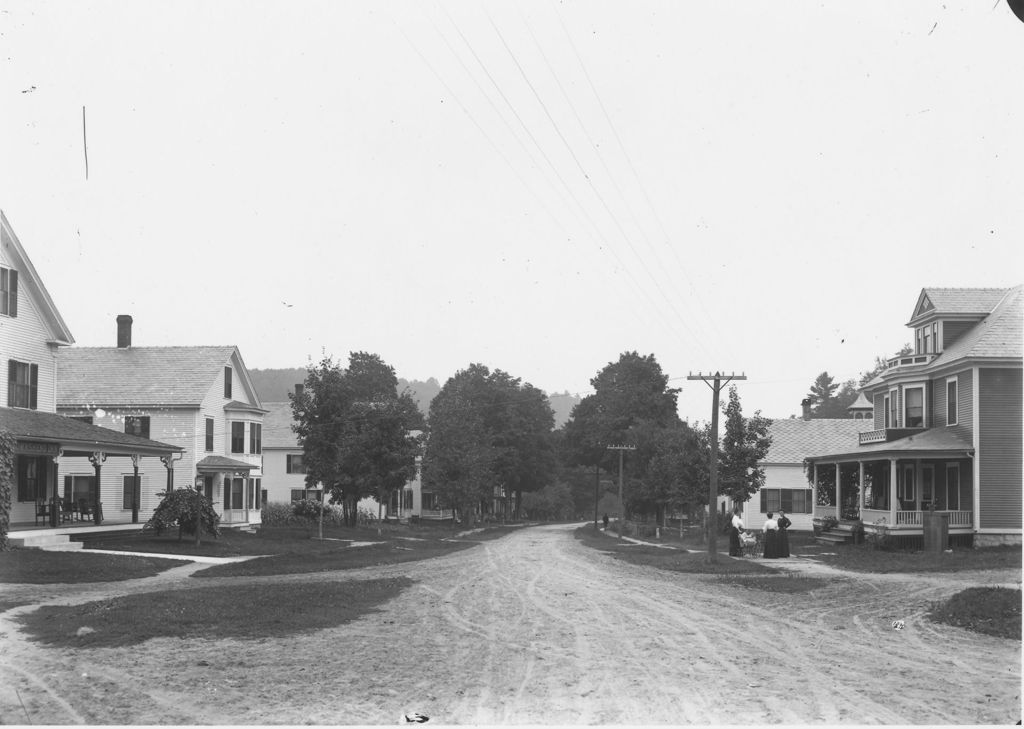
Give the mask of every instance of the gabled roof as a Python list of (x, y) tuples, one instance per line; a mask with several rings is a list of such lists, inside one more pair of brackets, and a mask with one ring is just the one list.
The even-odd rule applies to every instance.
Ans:
[(214, 471), (248, 471), (257, 467), (254, 465), (219, 455), (211, 455), (205, 457), (196, 463), (197, 470)]
[(31, 261), (2, 211), (0, 209), (0, 244), (10, 249), (8, 254), (16, 264), (15, 268), (19, 271), (19, 288), (32, 298), (33, 303), (48, 333), (48, 341), (61, 345), (69, 345), (74, 343), (74, 339), (60, 314)]
[(222, 381), (223, 371), (237, 351), (235, 346), (175, 346), (169, 347), (72, 347), (58, 351), (57, 407), (104, 406), (199, 406), (215, 382)]
[(862, 391), (860, 391), (855, 401), (847, 407), (847, 411), (858, 410), (873, 410), (873, 405), (866, 397)]
[(91, 452), (98, 451), (123, 454), (136, 453), (143, 455), (163, 455), (183, 451), (181, 447), (152, 440), (94, 425), (52, 413), (16, 408), (0, 408), (0, 429), (12, 433), (17, 439), (58, 444), (68, 450)]
[(1024, 354), (1024, 333), (1022, 297), (1023, 286), (1019, 286), (1004, 291), (1004, 295), (988, 316), (971, 328), (955, 341), (930, 363), (929, 368), (933, 368), (957, 359), (974, 358), (1012, 358), (1021, 359)]
[(809, 419), (792, 418), (773, 421), (768, 431), (772, 438), (772, 442), (766, 457), (760, 463), (764, 465), (781, 464), (802, 464), (809, 453), (831, 452), (856, 447), (859, 433), (873, 429), (873, 421), (865, 419)]
[(227, 411), (255, 412), (256, 413), (265, 413), (266, 409), (247, 403), (233, 400), (224, 405), (224, 410)]
[(920, 293), (911, 321), (925, 314), (939, 314), (984, 315), (992, 311), (1009, 289), (1005, 288), (929, 288), (925, 287)]
[(290, 402), (263, 403), (267, 411), (263, 418), (262, 441), (263, 449), (273, 448), (294, 449), (299, 449), (297, 437), (292, 428), (294, 420)]

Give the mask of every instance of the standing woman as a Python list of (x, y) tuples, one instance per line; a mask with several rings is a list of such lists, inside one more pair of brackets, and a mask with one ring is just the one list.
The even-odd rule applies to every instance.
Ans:
[(790, 557), (790, 552), (788, 538), (788, 528), (792, 523), (780, 509), (777, 521), (778, 529), (778, 539), (779, 557), (786, 558)]
[(764, 539), (763, 557), (767, 559), (772, 559), (780, 557), (778, 537), (778, 523), (773, 517), (773, 513), (768, 511), (766, 520), (763, 527)]
[(740, 514), (740, 507), (734, 507), (729, 535), (730, 544), (729, 549), (729, 556), (742, 557), (742, 547), (740, 543), (740, 531), (744, 526)]

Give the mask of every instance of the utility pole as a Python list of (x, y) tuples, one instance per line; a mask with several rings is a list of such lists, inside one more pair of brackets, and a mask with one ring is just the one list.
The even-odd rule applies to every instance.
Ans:
[(712, 563), (717, 562), (717, 540), (718, 526), (717, 522), (718, 472), (718, 420), (720, 393), (722, 386), (733, 380), (746, 380), (746, 375), (723, 375), (718, 371), (711, 375), (688, 375), (687, 380), (702, 380), (713, 390), (713, 405), (710, 440), (710, 475), (708, 529), (708, 561)]
[(608, 450), (619, 450), (619, 479), (618, 488), (620, 504), (620, 510), (618, 530), (618, 539), (621, 540), (623, 536), (623, 532), (625, 517), (625, 512), (623, 494), (623, 461), (624, 451), (629, 450), (636, 450), (636, 446), (618, 445), (607, 446)]
[(598, 521), (600, 482), (600, 466), (595, 464), (595, 491), (594, 514), (594, 530), (596, 534), (599, 530)]

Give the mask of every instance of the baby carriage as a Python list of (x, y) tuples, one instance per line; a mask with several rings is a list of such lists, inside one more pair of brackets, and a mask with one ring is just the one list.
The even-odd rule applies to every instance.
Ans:
[(739, 531), (740, 543), (742, 550), (743, 557), (760, 557), (763, 553), (763, 542), (761, 533)]

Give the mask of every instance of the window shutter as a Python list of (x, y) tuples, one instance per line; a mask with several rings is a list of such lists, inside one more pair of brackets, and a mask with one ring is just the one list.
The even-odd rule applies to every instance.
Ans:
[(12, 318), (17, 316), (18, 288), (18, 270), (10, 269), (10, 295), (9, 314)]
[(224, 503), (224, 510), (231, 510), (231, 479), (226, 476), (223, 479)]
[(30, 368), (30, 390), (29, 407), (34, 410), (37, 409), (38, 372), (38, 365), (32, 364)]
[(760, 492), (760, 511), (763, 513), (767, 513), (768, 510), (767, 505), (767, 495), (766, 490), (762, 488)]

